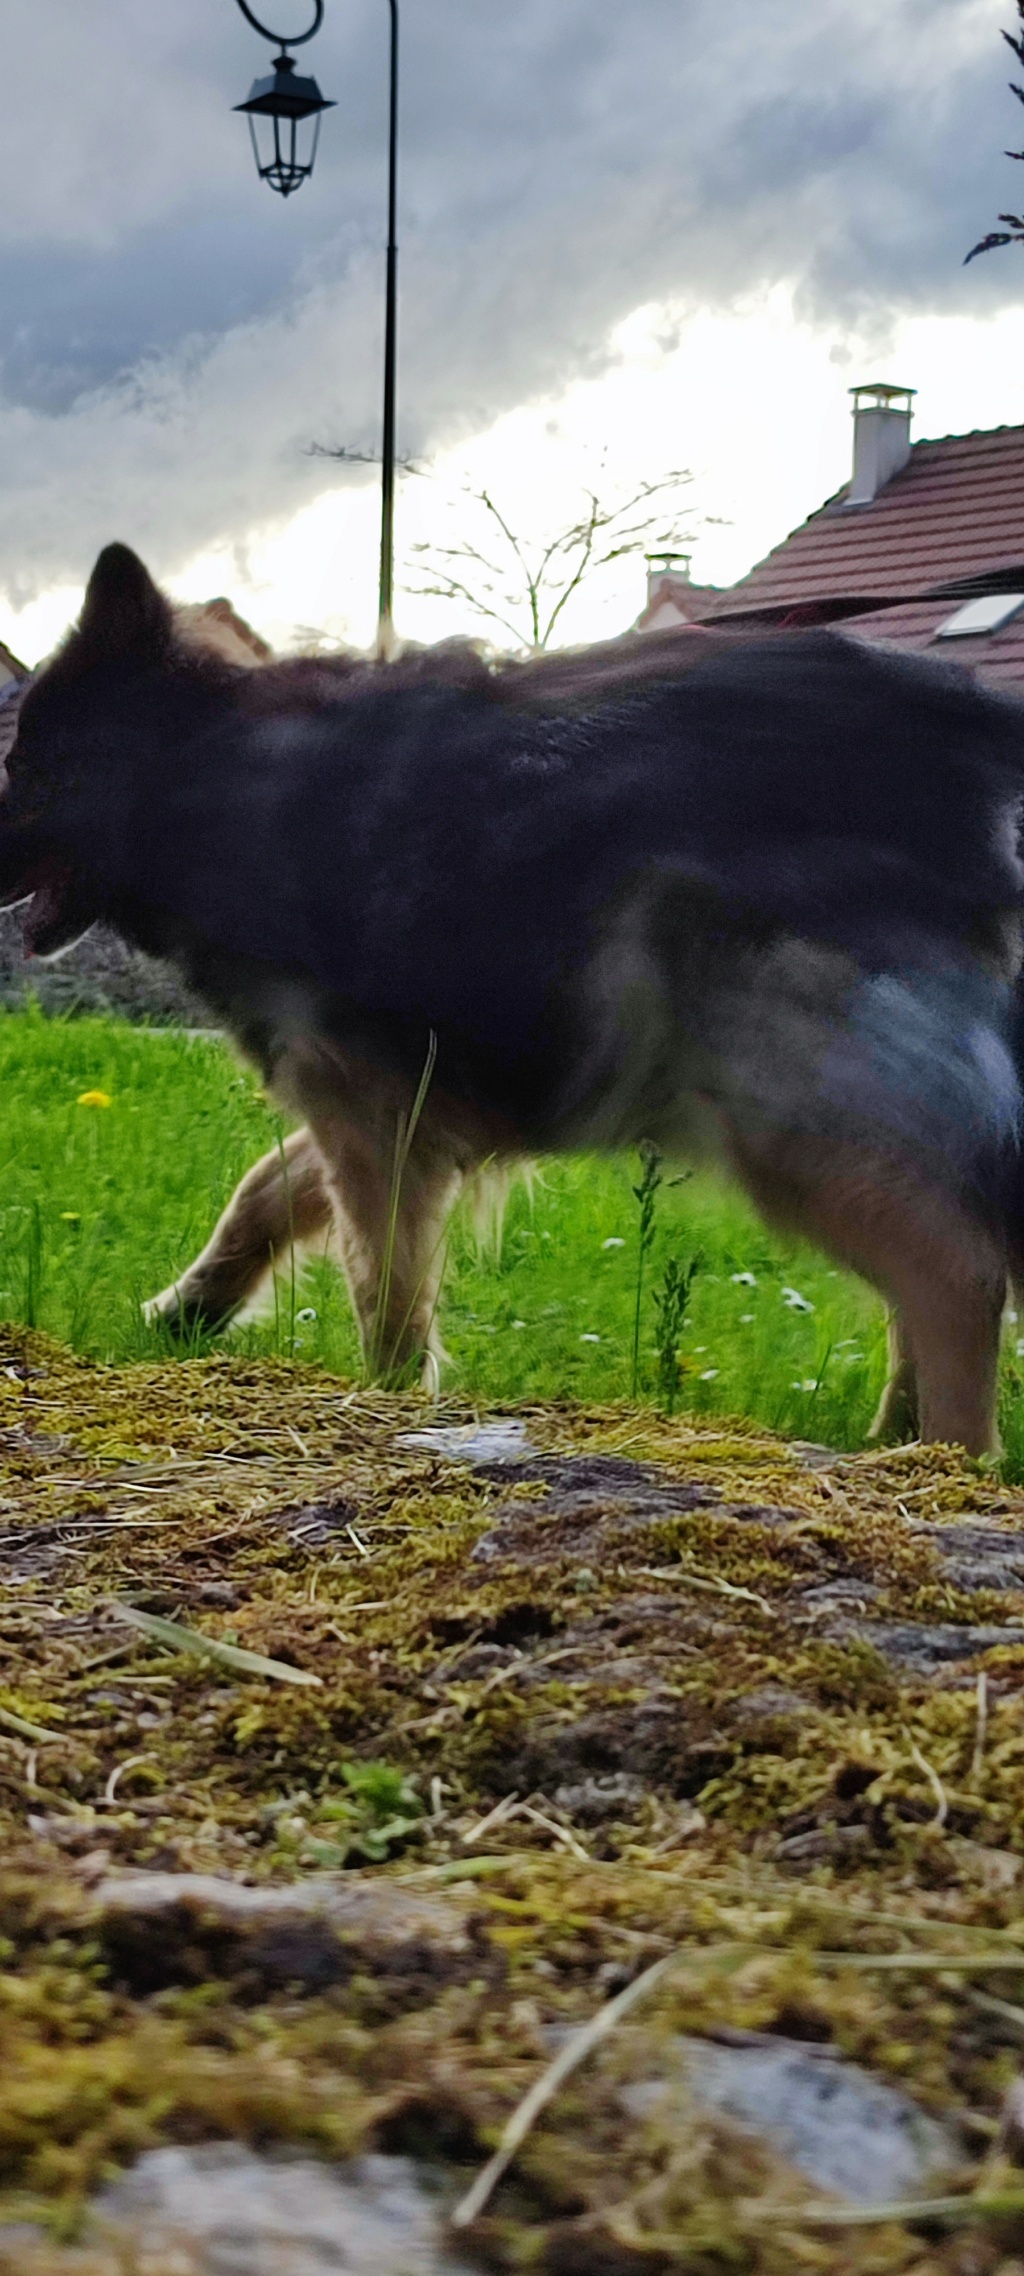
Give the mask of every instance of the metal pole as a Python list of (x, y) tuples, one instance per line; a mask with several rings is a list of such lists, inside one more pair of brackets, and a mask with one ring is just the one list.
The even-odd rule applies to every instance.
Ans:
[(396, 233), (397, 127), (398, 109), (398, 0), (389, 0), (391, 24), (390, 59), (388, 225), (384, 367), (380, 571), (377, 652), (383, 660), (391, 653), (394, 639), (393, 610), (393, 536), (395, 445), (397, 238)]

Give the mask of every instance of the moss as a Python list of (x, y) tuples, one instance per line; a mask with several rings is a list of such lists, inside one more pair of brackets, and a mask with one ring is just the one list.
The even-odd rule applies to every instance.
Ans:
[[(726, 2028), (824, 2037), (931, 2106), (994, 2121), (1016, 2063), (1015, 2030), (973, 1995), (1019, 2000), (1024, 1939), (1024, 1758), (1019, 1643), (987, 1653), (987, 1731), (980, 1756), (975, 1674), (931, 1682), (891, 1667), (863, 1637), (820, 1635), (802, 1594), (824, 1581), (870, 1582), (885, 1620), (1021, 1623), (1024, 1604), (1012, 1591), (967, 1595), (944, 1581), (926, 1522), (968, 1515), (1019, 1524), (1023, 1505), (990, 1470), (940, 1448), (838, 1459), (823, 1470), (755, 1429), (564, 1406), (522, 1411), (533, 1443), (549, 1454), (625, 1455), (689, 1491), (630, 1520), (600, 1482), (564, 1507), (542, 1477), (508, 1483), (402, 1443), (410, 1427), (469, 1416), (357, 1390), (308, 1369), (220, 1358), (164, 1367), (104, 1368), (19, 1330), (0, 1335), (3, 1586), (0, 1625), (0, 2185), (7, 2214), (31, 2208), (66, 2226), (105, 2172), (149, 2144), (227, 2135), (342, 2154), (366, 2142), (433, 2144), (471, 2166), (544, 2061), (550, 2027), (582, 2020), (638, 1967), (674, 1948), (691, 1957), (537, 2126), (480, 2232), (497, 2264), (742, 2271), (903, 2269), (924, 2252), (903, 2229), (835, 2234), (758, 2226), (751, 2199), (793, 2199), (799, 2184), (691, 2110), (642, 2124), (623, 2115), (622, 2082), (656, 2069), (667, 2034)], [(360, 1963), (322, 1990), (256, 1986), (210, 1957), (206, 1979), (132, 1992), (105, 1937), (94, 1891), (105, 1872), (149, 1866), (278, 1883), (337, 1863), (353, 1763), (384, 1761), (416, 1790), (381, 1864), (350, 1875), (361, 1886), (396, 1878), (475, 1915), (478, 1958), (459, 1982)], [(119, 1599), (311, 1672), (320, 1686), (301, 1690), (164, 1652), (118, 1620)], [(856, 1962), (869, 1951), (976, 1951), (981, 1937), (994, 1949), (985, 1974), (870, 1972)]]

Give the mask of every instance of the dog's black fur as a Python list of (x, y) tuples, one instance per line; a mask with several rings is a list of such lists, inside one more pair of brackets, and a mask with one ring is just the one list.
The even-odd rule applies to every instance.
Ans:
[(492, 669), (458, 652), (377, 670), (288, 663), (249, 674), (180, 647), (167, 604), (127, 548), (109, 547), (96, 565), (79, 628), (25, 697), (0, 823), (0, 894), (7, 902), (34, 889), (28, 935), (50, 954), (101, 915), (137, 944), (174, 960), (284, 1089), (309, 1108), (310, 1080), (288, 1077), (298, 1061), (336, 1064), (376, 1069), (383, 1082), (415, 1083), (432, 1032), (437, 1038), (436, 1089), (451, 1119), (474, 1122), (476, 1156), (637, 1139), (685, 1145), (717, 1116), (739, 1168), (768, 1143), (856, 1146), (900, 1177), (921, 1178), (1011, 1252), (1020, 1111), (1016, 989), (1024, 879), (1017, 843), (1024, 778), (1024, 704), (986, 691), (958, 672), (821, 632), (754, 639), (627, 641), (599, 662)]

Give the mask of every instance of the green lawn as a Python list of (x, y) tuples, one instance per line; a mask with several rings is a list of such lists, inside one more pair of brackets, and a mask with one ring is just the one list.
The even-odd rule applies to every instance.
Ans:
[[(85, 1352), (120, 1360), (174, 1348), (140, 1319), (140, 1300), (167, 1282), (203, 1241), (238, 1177), (283, 1128), (251, 1079), (218, 1041), (95, 1018), (58, 1021), (30, 1012), (0, 1014), (0, 1317), (38, 1324)], [(659, 1384), (657, 1295), (664, 1294), (666, 1268), (700, 1259), (678, 1337), (679, 1405), (700, 1411), (743, 1413), (782, 1431), (843, 1447), (861, 1443), (884, 1373), (884, 1316), (876, 1298), (813, 1252), (770, 1235), (740, 1196), (706, 1174), (672, 1184), (668, 1168), (658, 1194), (641, 1304), (639, 1395), (664, 1400)], [(613, 1163), (580, 1158), (543, 1164), (531, 1185), (512, 1192), (499, 1255), (481, 1253), (469, 1223), (458, 1217), (453, 1228), (440, 1326), (452, 1358), (449, 1387), (480, 1401), (571, 1395), (600, 1401), (631, 1396), (639, 1239), (636, 1156)], [(267, 1318), (232, 1333), (236, 1348), (283, 1351), (352, 1375), (359, 1362), (346, 1302), (334, 1270), (318, 1262), (302, 1273), (294, 1292), (286, 1279)], [(1013, 1470), (1024, 1458), (1023, 1385), (1011, 1330), (1002, 1423)], [(101, 1093), (110, 1104), (80, 1103), (88, 1092)]]

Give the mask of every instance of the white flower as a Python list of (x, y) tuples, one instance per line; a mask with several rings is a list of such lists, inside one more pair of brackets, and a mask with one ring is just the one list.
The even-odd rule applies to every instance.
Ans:
[(1024, 1357), (1024, 1339), (1018, 1339), (1015, 1346), (1016, 1357)]
[(601, 1339), (599, 1334), (590, 1332), (584, 1332), (579, 1337), (580, 1342), (597, 1345)]
[(806, 1379), (795, 1379), (792, 1383), (791, 1387), (803, 1393), (814, 1393), (818, 1387), (817, 1379), (812, 1378)]
[(803, 1313), (813, 1313), (815, 1309), (814, 1304), (803, 1296), (800, 1292), (790, 1287), (783, 1287), (781, 1291), (782, 1299), (787, 1308)]
[(700, 1372), (699, 1380), (704, 1381), (710, 1381), (715, 1380), (719, 1373), (719, 1368), (712, 1367)]
[(621, 1249), (626, 1245), (623, 1237), (611, 1236), (602, 1241), (602, 1248), (607, 1251)]
[(751, 1271), (742, 1271), (731, 1274), (730, 1278), (733, 1284), (741, 1286), (753, 1288), (757, 1286), (756, 1276)]
[(295, 1313), (296, 1324), (307, 1324), (316, 1322), (318, 1316), (316, 1310), (311, 1307), (304, 1307)]
[(510, 1325), (513, 1330), (524, 1330), (527, 1326), (527, 1321), (518, 1318), (512, 1320)]
[(753, 1324), (755, 1320), (755, 1315), (750, 1314), (740, 1315), (740, 1324)]

